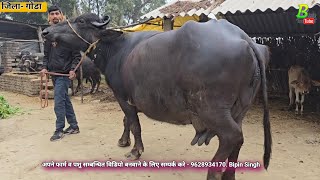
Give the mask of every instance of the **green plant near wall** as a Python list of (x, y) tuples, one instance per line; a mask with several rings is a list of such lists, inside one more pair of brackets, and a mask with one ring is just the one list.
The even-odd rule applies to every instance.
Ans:
[(6, 99), (2, 96), (0, 96), (0, 119), (4, 119), (16, 114), (20, 111), (20, 108), (16, 107), (14, 107), (10, 106)]

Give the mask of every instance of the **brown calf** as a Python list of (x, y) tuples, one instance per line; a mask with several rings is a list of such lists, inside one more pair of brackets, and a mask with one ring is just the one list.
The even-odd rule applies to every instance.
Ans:
[[(311, 79), (307, 71), (302, 67), (297, 65), (294, 65), (289, 68), (288, 73), (289, 81), (288, 79), (289, 89), (289, 96), (290, 100), (289, 109), (293, 104), (293, 89), (295, 93), (295, 99), (296, 107), (295, 111), (297, 115), (299, 112), (299, 104), (301, 105), (300, 112), (301, 116), (303, 113), (303, 108), (304, 96), (309, 93), (310, 88), (313, 86), (320, 86), (320, 82)], [(301, 100), (300, 98), (299, 94), (300, 96), (301, 94)]]

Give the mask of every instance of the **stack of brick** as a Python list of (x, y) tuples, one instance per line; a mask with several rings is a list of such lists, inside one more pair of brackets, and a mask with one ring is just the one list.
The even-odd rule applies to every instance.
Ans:
[(1, 48), (1, 53), (0, 53), (2, 57), (1, 56), (2, 61), (1, 66), (3, 66), (5, 68), (5, 72), (9, 72), (13, 70), (18, 70), (17, 68), (18, 62), (15, 62), (15, 58), (20, 52), (20, 44), (17, 42), (11, 42), (8, 41), (4, 42), (2, 47)]
[[(0, 76), (0, 89), (2, 90), (20, 93), (30, 96), (37, 96), (39, 95), (40, 87), (40, 79), (38, 75), (33, 75), (19, 74), (11, 72), (12, 73), (5, 73)], [(49, 84), (49, 90), (50, 88), (52, 92), (52, 82), (50, 86)]]

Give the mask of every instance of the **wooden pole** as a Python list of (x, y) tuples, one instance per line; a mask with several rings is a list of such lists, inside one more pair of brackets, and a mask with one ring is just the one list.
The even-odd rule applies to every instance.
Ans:
[(37, 30), (38, 36), (40, 43), (39, 41), (40, 51), (42, 53), (44, 53), (44, 48), (43, 39), (41, 33), (42, 35), (42, 30), (40, 26), (39, 26)]
[(164, 31), (168, 31), (173, 30), (174, 20), (171, 19), (173, 18), (169, 18), (165, 17), (163, 19), (163, 27)]
[(83, 103), (83, 74), (82, 63), (80, 66), (80, 80), (81, 94), (81, 103)]

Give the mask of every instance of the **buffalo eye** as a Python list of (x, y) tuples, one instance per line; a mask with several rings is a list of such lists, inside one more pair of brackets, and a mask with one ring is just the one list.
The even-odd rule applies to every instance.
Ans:
[(79, 21), (81, 24), (85, 23), (85, 20), (84, 19), (80, 19)]

